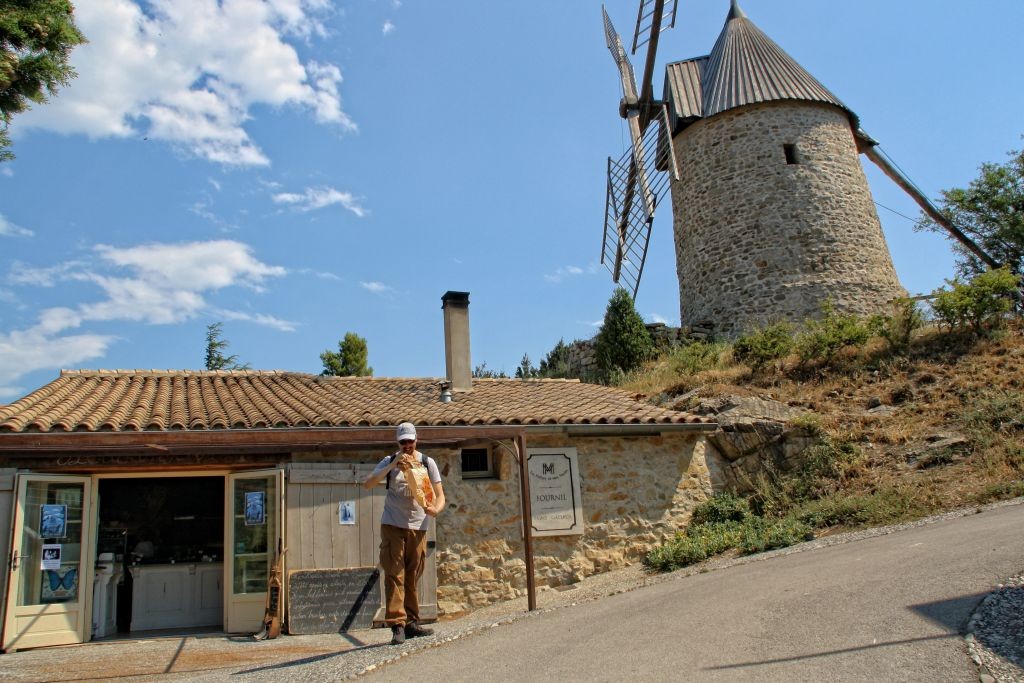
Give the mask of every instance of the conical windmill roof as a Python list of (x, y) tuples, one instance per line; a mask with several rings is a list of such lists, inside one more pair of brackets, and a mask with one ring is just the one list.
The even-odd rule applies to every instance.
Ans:
[(669, 64), (666, 69), (665, 97), (670, 103), (670, 111), (677, 124), (684, 126), (696, 119), (707, 118), (738, 107), (771, 101), (794, 100), (826, 103), (839, 107), (849, 114), (854, 131), (859, 127), (857, 115), (790, 56), (750, 20), (739, 6), (737, 0), (733, 0), (727, 19), (710, 55)]

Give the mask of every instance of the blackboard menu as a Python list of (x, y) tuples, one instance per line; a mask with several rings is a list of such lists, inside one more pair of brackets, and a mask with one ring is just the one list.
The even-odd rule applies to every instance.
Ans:
[(336, 633), (372, 627), (373, 617), (381, 605), (379, 582), (379, 570), (375, 567), (358, 568), (289, 571), (288, 586), (288, 631), (291, 635)]

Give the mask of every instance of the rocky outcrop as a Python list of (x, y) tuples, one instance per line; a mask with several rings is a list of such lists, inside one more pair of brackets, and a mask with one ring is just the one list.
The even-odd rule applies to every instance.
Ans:
[(810, 414), (808, 410), (761, 397), (744, 397), (733, 394), (703, 399), (680, 397), (675, 404), (690, 402), (686, 409), (690, 412), (713, 417), (719, 424), (720, 429), (709, 436), (709, 441), (727, 463), (723, 470), (726, 487), (739, 493), (751, 492), (758, 475), (768, 467), (780, 471), (788, 471), (798, 464), (804, 450), (822, 441), (818, 431), (799, 419)]

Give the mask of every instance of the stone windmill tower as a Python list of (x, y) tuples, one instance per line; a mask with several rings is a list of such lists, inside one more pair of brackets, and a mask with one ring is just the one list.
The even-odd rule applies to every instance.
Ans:
[(654, 100), (650, 82), (658, 33), (674, 24), (675, 1), (667, 14), (664, 0), (642, 0), (633, 49), (647, 45), (647, 64), (640, 93), (620, 40), (605, 14), (606, 37), (622, 76), (624, 96), (619, 112), (630, 121), (633, 146), (619, 161), (610, 160), (603, 259), (617, 281), (637, 292), (655, 208), (670, 186), (682, 326), (710, 323), (716, 335), (733, 336), (757, 325), (778, 320), (800, 321), (820, 312), (821, 303), (830, 298), (838, 311), (865, 314), (889, 311), (889, 301), (906, 293), (898, 281), (858, 155), (878, 144), (861, 130), (857, 115), (759, 29), (733, 0), (724, 27), (709, 55), (667, 64), (663, 100)]

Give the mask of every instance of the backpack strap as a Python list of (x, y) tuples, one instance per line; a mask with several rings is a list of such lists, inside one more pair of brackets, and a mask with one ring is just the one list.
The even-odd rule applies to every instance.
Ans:
[[(427, 469), (429, 474), (429, 464), (432, 459), (430, 456), (423, 454), (423, 464)], [(388, 472), (386, 476), (386, 490), (390, 489), (391, 476), (394, 470)], [(389, 456), (388, 463), (390, 464), (395, 458), (397, 454), (393, 454)], [(436, 461), (434, 464), (435, 469), (437, 468)]]

